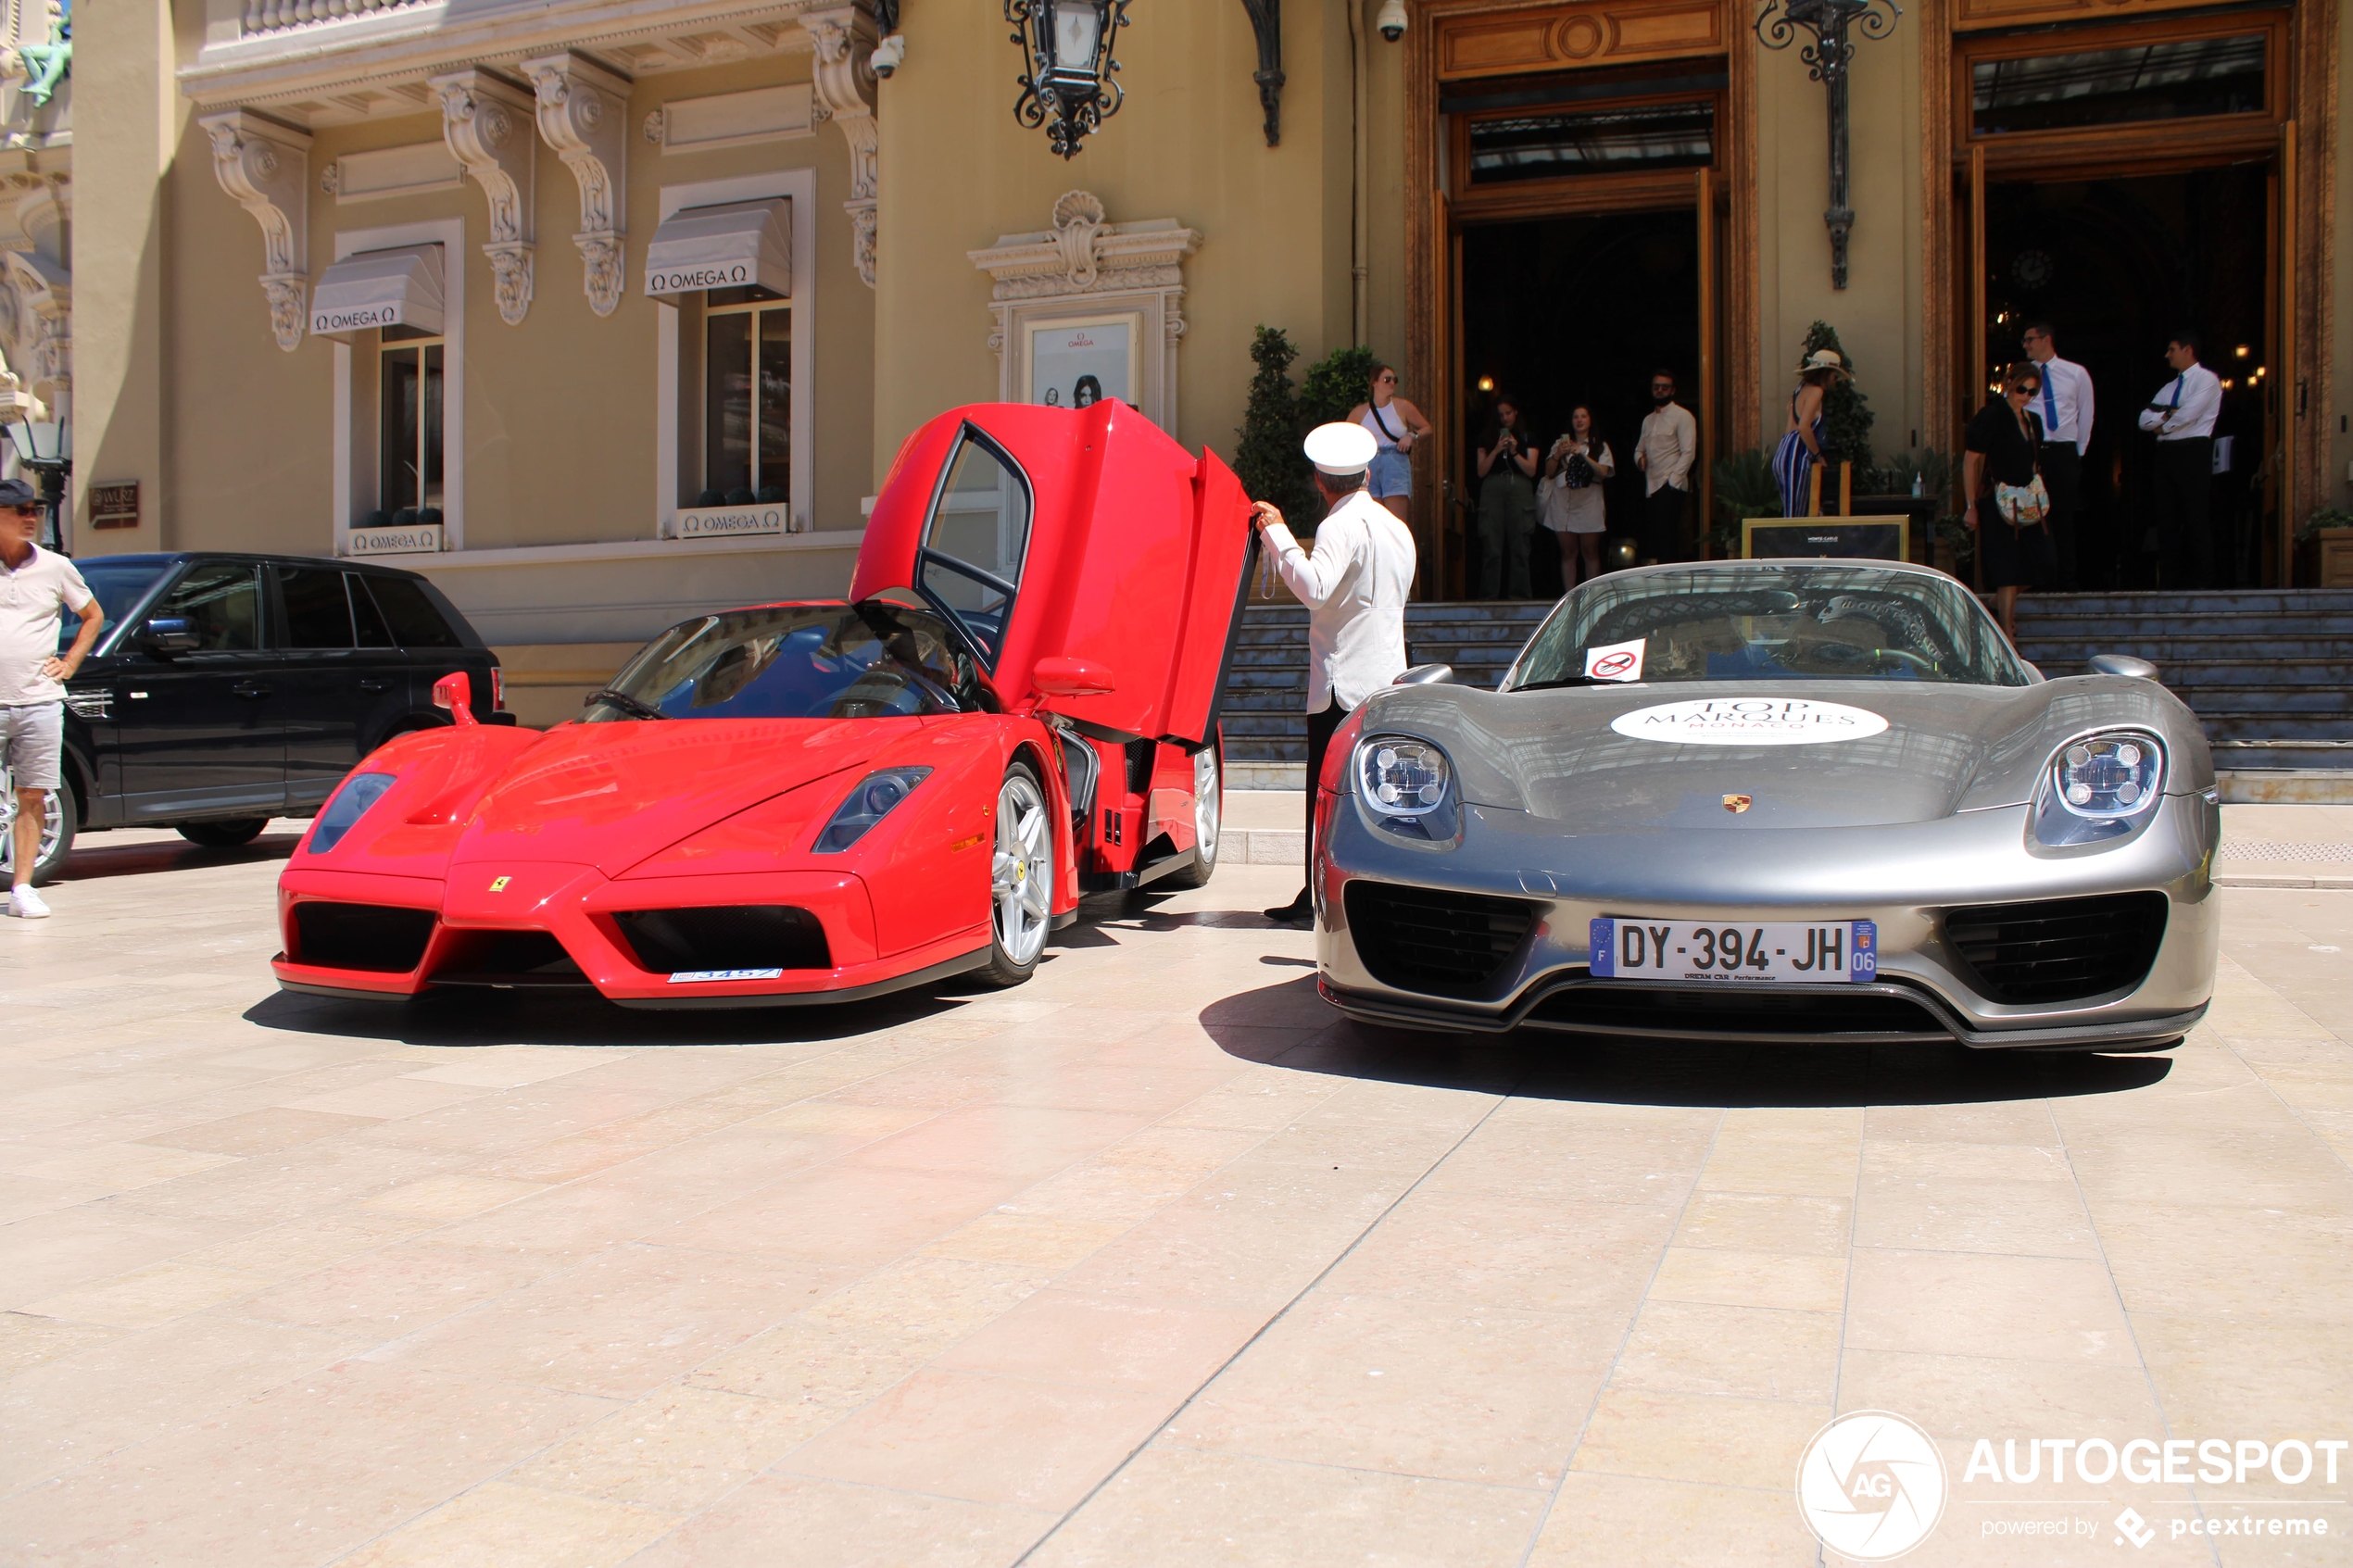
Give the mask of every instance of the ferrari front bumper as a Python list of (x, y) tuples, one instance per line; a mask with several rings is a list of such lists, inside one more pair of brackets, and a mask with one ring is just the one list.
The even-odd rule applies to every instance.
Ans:
[[(2213, 990), (2219, 915), (2210, 883), (2220, 811), (2200, 796), (2175, 796), (2138, 834), (2116, 846), (2051, 850), (2029, 844), (2024, 807), (1966, 813), (1939, 821), (1858, 828), (1729, 829), (1578, 835), (1565, 823), (1511, 810), (1469, 807), (1454, 843), (1413, 842), (1377, 827), (1353, 798), (1325, 801), (1315, 872), (1320, 992), (1347, 1013), (1369, 1021), (1425, 1028), (1498, 1032), (1524, 1026), (1596, 1035), (1775, 1042), (1959, 1043), (1978, 1048), (2137, 1049), (2178, 1040), (2204, 1014)], [(1875, 922), (1879, 944), (1877, 980), (1853, 985), (1604, 980), (1589, 972), (1591, 922), (1603, 916), (1721, 923), (1753, 921)], [(1999, 1000), (1946, 929), (1948, 911), (2120, 895), (2161, 896), (2165, 919), (2145, 974), (2095, 994), (2032, 1003)], [(1467, 900), (1466, 908), (1504, 910), (1492, 970), (1436, 982), (1384, 960), (1378, 931), (1361, 944), (1351, 922), (1349, 885), (1359, 881)]]

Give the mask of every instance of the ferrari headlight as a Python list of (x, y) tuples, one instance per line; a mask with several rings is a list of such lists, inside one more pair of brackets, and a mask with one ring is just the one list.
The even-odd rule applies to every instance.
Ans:
[(309, 853), (323, 854), (333, 849), (359, 819), (396, 782), (396, 774), (372, 772), (356, 774), (346, 780), (317, 818), (308, 847)]
[(924, 766), (880, 770), (861, 781), (833, 815), (812, 847), (813, 853), (839, 853), (850, 847), (908, 796), (933, 771)]
[(1382, 736), (1365, 740), (1358, 747), (1358, 776), (1360, 795), (1369, 809), (1381, 817), (1420, 817), (1436, 809), (1446, 799), (1451, 770), (1444, 755), (1434, 744), (1398, 736)]
[(2133, 730), (2093, 734), (2071, 741), (2051, 759), (2035, 806), (2036, 836), (2044, 845), (2061, 847), (2124, 836), (2136, 830), (2161, 800), (2165, 761), (2162, 746), (2152, 734)]

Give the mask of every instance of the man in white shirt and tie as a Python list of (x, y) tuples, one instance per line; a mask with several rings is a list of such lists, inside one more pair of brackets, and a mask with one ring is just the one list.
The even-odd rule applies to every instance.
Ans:
[(2173, 381), (2159, 389), (2138, 417), (2139, 428), (2157, 434), (2155, 506), (2159, 540), (2160, 586), (2169, 589), (2198, 589), (2213, 587), (2213, 553), (2208, 509), (2213, 453), (2212, 436), (2222, 396), (2219, 377), (2200, 364), (2197, 336), (2184, 330), (2171, 336), (2166, 353), (2167, 364), (2177, 372)]
[(1663, 368), (1653, 372), (1651, 391), (1655, 409), (1642, 420), (1634, 456), (1635, 465), (1645, 473), (1645, 510), (1642, 533), (1642, 555), (1650, 560), (1671, 562), (1681, 559), (1690, 486), (1689, 475), (1699, 451), (1694, 417), (1676, 401), (1677, 384), (1672, 372)]
[(2078, 527), (2081, 517), (2081, 461), (2088, 452), (2094, 420), (2094, 387), (2085, 368), (2057, 356), (2052, 326), (2045, 320), (2027, 325), (2022, 334), (2022, 349), (2042, 373), (2042, 391), (2031, 406), (2042, 416), (2044, 437), (2036, 458), (2053, 503), (2048, 523), (2055, 546), (2057, 592), (2078, 589)]
[[(1327, 512), (1315, 530), (1312, 557), (1297, 544), (1276, 506), (1261, 501), (1253, 508), (1264, 543), (1287, 587), (1310, 609), (1307, 709), (1308, 734), (1305, 780), (1308, 876), (1314, 876), (1315, 809), (1319, 779), (1331, 738), (1348, 714), (1407, 668), (1402, 618), (1416, 569), (1416, 548), (1410, 530), (1365, 489), (1366, 474), (1378, 448), (1374, 435), (1361, 424), (1327, 423), (1312, 430), (1303, 445)], [(1288, 924), (1304, 923), (1314, 917), (1312, 896), (1304, 885), (1291, 904), (1265, 911), (1268, 919)]]

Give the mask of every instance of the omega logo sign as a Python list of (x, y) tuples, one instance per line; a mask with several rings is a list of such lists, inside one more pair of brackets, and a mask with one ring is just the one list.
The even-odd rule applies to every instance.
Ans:
[(731, 263), (648, 271), (645, 291), (652, 295), (750, 284), (755, 282), (753, 266), (749, 260)]
[(320, 308), (314, 311), (311, 331), (316, 334), (325, 334), (402, 324), (402, 310), (398, 303), (341, 309)]
[(787, 508), (782, 506), (755, 506), (715, 508), (685, 509), (677, 514), (677, 536), (683, 538), (775, 534), (793, 532)]
[(1885, 732), (1889, 722), (1878, 713), (1842, 704), (1759, 695), (1755, 697), (1722, 697), (1655, 705), (1621, 714), (1611, 721), (1612, 730), (1627, 737), (1667, 743), (1726, 746), (1776, 746), (1818, 744), (1859, 739)]

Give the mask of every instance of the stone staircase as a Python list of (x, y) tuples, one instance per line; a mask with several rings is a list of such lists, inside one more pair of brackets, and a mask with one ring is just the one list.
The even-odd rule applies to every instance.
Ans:
[(2051, 677), (2080, 672), (2094, 653), (2129, 654), (2158, 664), (2162, 682), (2200, 716), (2210, 738), (2226, 803), (2353, 803), (2353, 590), (2302, 589), (2221, 592), (2027, 595), (2019, 603), (2020, 652)]
[[(1295, 604), (1246, 608), (1222, 709), (1227, 788), (1239, 790), (1297, 790), (1304, 787), (1307, 611)], [(1464, 604), (1413, 604), (1406, 608), (1406, 634), (1414, 661), (1451, 663), (1461, 683), (1492, 687), (1553, 605), (1553, 601), (1510, 601)]]

